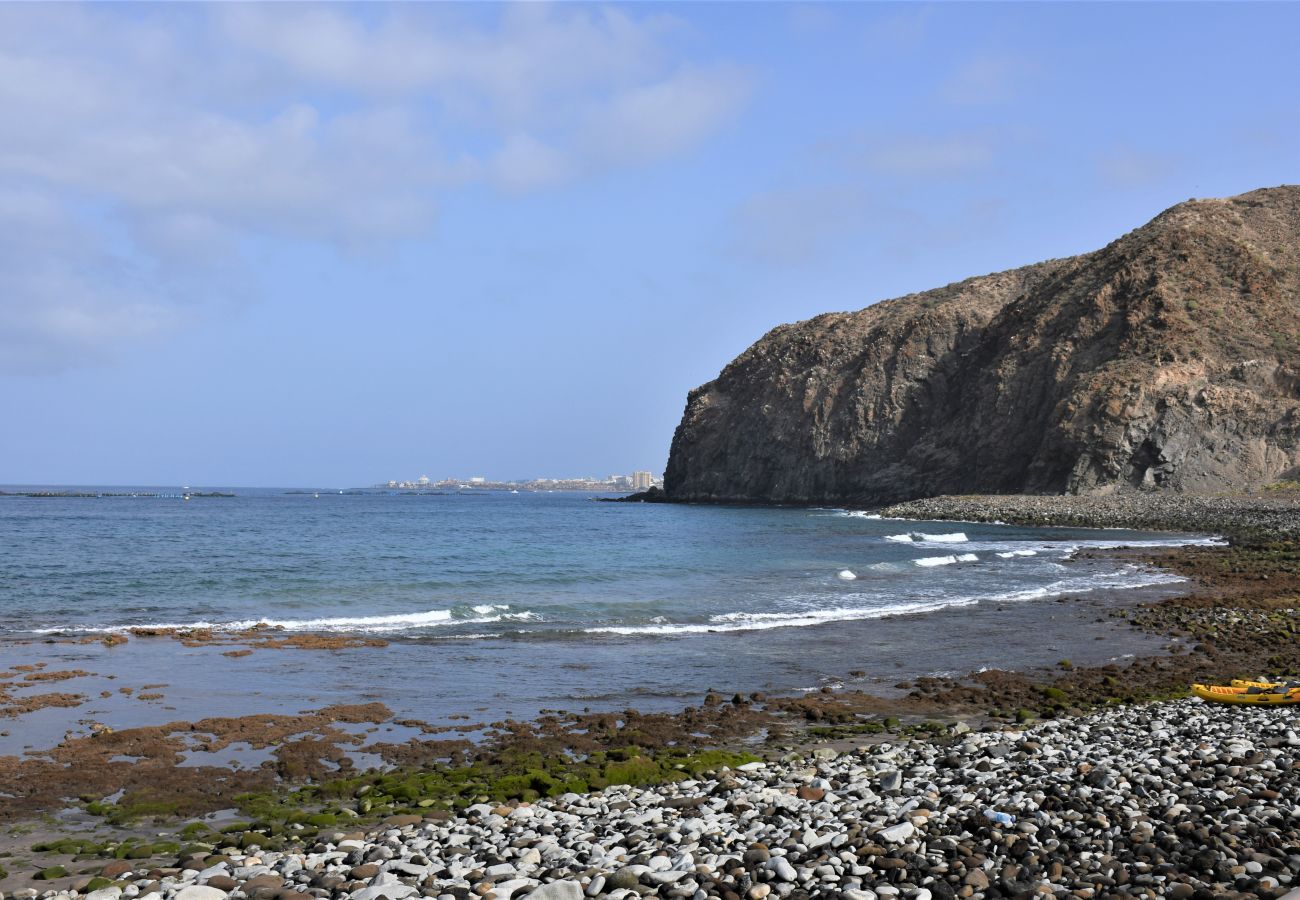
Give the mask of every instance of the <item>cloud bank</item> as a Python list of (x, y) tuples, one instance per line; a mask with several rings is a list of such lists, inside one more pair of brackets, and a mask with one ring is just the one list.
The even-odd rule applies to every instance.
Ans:
[(0, 252), (0, 372), (47, 373), (104, 360), (130, 342), (165, 335), (226, 296), (250, 242), (268, 238), (363, 248), (427, 235), (436, 223), (439, 197), (478, 184), (509, 194), (547, 189), (610, 170), (650, 165), (690, 151), (736, 116), (750, 95), (749, 75), (725, 62), (687, 62), (678, 48), (686, 28), (671, 17), (580, 6), (320, 6), (299, 4), (126, 7), (0, 5), (0, 227), (10, 238)]

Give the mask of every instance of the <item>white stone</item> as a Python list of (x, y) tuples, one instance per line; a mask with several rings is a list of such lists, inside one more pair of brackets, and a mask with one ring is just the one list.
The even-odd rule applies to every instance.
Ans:
[(900, 843), (906, 841), (915, 833), (915, 826), (910, 822), (902, 822), (879, 831), (877, 836), (884, 840), (893, 843)]
[(575, 881), (555, 881), (541, 885), (528, 896), (534, 900), (583, 900), (584, 895), (581, 885)]
[(798, 873), (788, 860), (783, 857), (773, 857), (768, 864), (769, 868), (775, 873), (777, 877), (786, 882), (795, 882), (798, 878)]
[(86, 895), (86, 900), (117, 900), (122, 894), (122, 890), (118, 887), (112, 886), (93, 891)]
[(492, 892), (495, 896), (497, 900), (508, 900), (513, 894), (526, 887), (532, 887), (539, 883), (534, 879), (518, 878), (501, 882), (493, 887)]
[(227, 893), (216, 888), (204, 885), (191, 885), (182, 889), (174, 895), (173, 900), (225, 900)]
[[(419, 893), (417, 888), (400, 883), (373, 885), (351, 893), (351, 900), (376, 900), (380, 897), (387, 897), (391, 900), (403, 900)], [(177, 900), (187, 900), (178, 896)]]

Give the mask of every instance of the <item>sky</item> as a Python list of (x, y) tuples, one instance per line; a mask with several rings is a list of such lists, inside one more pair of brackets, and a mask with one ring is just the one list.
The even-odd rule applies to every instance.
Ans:
[(351, 487), (401, 478), (582, 476), (662, 469), (688, 393), (774, 326), (998, 270), (1097, 249), (1177, 202), (1300, 181), (1300, 4), (758, 4), (2, 4), (0, 7), (0, 483)]

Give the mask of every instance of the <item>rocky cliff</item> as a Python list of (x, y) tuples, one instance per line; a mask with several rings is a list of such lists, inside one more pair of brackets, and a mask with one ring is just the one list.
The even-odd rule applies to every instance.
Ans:
[(687, 501), (768, 501), (870, 505), (932, 495), (966, 493), (1103, 493), (1144, 490), (1203, 493), (1251, 488), (1295, 475), (1300, 466), (1300, 186), (1283, 186), (1224, 199), (1183, 202), (1097, 252), (985, 276), (846, 313), (832, 313), (772, 330), (725, 368), (717, 379), (691, 392), (672, 445), (665, 486), (670, 499)]

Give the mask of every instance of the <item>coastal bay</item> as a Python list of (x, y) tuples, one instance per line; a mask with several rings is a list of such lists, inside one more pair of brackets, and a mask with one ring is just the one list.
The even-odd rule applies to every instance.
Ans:
[[(466, 810), (478, 796), (512, 808), (538, 795), (518, 786), (497, 794), (493, 779), (512, 772), (520, 753), (582, 758), (643, 745), (632, 757), (654, 762), (621, 770), (628, 780), (675, 784), (684, 766), (697, 769), (711, 748), (773, 764), (792, 753), (847, 752), (881, 743), (942, 745), (967, 728), (993, 735), (1021, 731), (1036, 718), (1069, 720), (1095, 706), (1179, 694), (1193, 678), (1226, 677), (1269, 662), (1280, 672), (1298, 668), (1288, 617), (1277, 616), (1294, 593), (1296, 561), (1265, 529), (1289, 500), (1273, 496), (1263, 513), (1258, 502), (1218, 500), (1258, 528), (1234, 546), (1178, 546), (1156, 534), (1134, 537), (1135, 550), (1076, 547), (1068, 564), (1137, 565), (1177, 573), (1189, 580), (1150, 587), (1008, 603), (984, 603), (788, 631), (817, 637), (814, 645), (828, 654), (856, 649), (859, 666), (876, 646), (901, 643), (900, 657), (877, 656), (874, 666), (835, 675), (822, 665), (823, 682), (810, 691), (771, 691), (716, 671), (715, 693), (558, 697), (487, 718), (428, 678), (423, 694), (442, 698), (444, 715), (421, 718), (412, 692), (404, 702), (399, 680), (387, 679), (380, 690), (364, 675), (381, 667), (400, 672), (432, 645), (408, 636), (321, 632), (287, 641), (284, 630), (125, 632), (123, 643), (104, 633), (52, 634), (7, 642), (9, 669), (41, 690), (65, 695), (84, 683), (114, 717), (56, 704), (31, 714), (74, 727), (61, 739), (47, 728), (55, 763), (96, 770), (93, 787), (117, 801), (72, 811), (71, 829), (11, 840), (12, 852), (29, 861), (22, 883), (45, 889), (30, 877), (55, 865), (74, 866), (53, 883), (67, 885), (103, 867), (104, 846), (148, 855), (186, 820), (215, 852), (222, 844), (218, 829), (240, 821), (263, 837), (239, 838), (248, 847), (260, 840), (291, 849), (308, 815), (341, 822), (414, 814), (422, 824), (400, 826), (418, 834), (431, 810)], [(423, 782), (429, 807), (389, 795), (400, 773), (451, 771), (465, 765), (488, 766), (475, 795)], [(953, 635), (965, 629), (1005, 664), (946, 671), (933, 664), (934, 630)], [(360, 805), (310, 792), (280, 807), (260, 801), (313, 782), (347, 784), (351, 795), (368, 785), (378, 800), (363, 814)], [(34, 737), (6, 761), (8, 783), (38, 785), (37, 768), (46, 748)], [(507, 666), (516, 683), (532, 683), (550, 668), (573, 673), (574, 683), (595, 684), (604, 672), (587, 664), (565, 670), (553, 657), (532, 669)], [(612, 656), (636, 667), (631, 649), (649, 644), (638, 672), (653, 673), (653, 655), (666, 639), (610, 635)], [(579, 772), (553, 771), (542, 784), (593, 786), (614, 762)], [(742, 862), (751, 884), (787, 890), (809, 888)], [(75, 780), (45, 781), (48, 810), (68, 809), (58, 798), (76, 790)], [(31, 850), (79, 832), (86, 850), (76, 854)], [(15, 824), (28, 820), (42, 791), (34, 789), (5, 815)], [(888, 536), (958, 533), (923, 523), (884, 528)], [(889, 873), (907, 843), (865, 863)], [(217, 872), (158, 885), (164, 894), (218, 876)], [(156, 660), (172, 677), (145, 680), (141, 658)], [(780, 779), (800, 778), (807, 765), (783, 763), (773, 770)], [(157, 822), (144, 800), (170, 798), (170, 812)], [(339, 673), (334, 690), (319, 678), (321, 660)], [(723, 632), (702, 638), (737, 645), (745, 633)], [(972, 518), (978, 499), (947, 511)], [(131, 747), (153, 746), (153, 759), (131, 757)], [(717, 656), (727, 644), (704, 644), (701, 656)], [(1008, 498), (988, 498), (988, 509), (1006, 509)], [(1111, 727), (1126, 714), (1125, 707), (1107, 714)], [(596, 876), (584, 870), (578, 881), (587, 890)], [(147, 873), (181, 859), (156, 859)], [(845, 521), (888, 522), (843, 513)], [(1245, 728), (1237, 721), (1216, 717), (1222, 727)], [(1131, 716), (1165, 715), (1134, 706)], [(497, 648), (519, 656), (517, 640)], [(521, 646), (557, 647), (555, 638)], [(715, 760), (705, 771), (726, 780)], [(225, 871), (245, 869), (233, 855)], [(1236, 629), (1223, 628), (1223, 616), (1235, 617)], [(115, 718), (126, 727), (94, 727)], [(350, 682), (366, 690), (336, 690)]]

